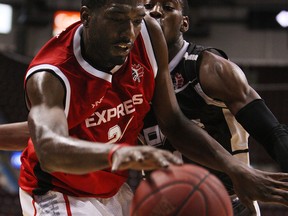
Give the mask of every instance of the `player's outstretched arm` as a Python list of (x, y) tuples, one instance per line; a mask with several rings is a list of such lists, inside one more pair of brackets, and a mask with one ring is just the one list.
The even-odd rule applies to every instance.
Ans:
[(30, 136), (28, 128), (27, 122), (21, 122), (17, 123), (13, 123), (5, 124), (0, 125), (0, 150), (14, 151), (23, 150), (27, 145), (28, 140)]
[[(205, 93), (212, 98), (216, 98), (222, 100), (227, 106), (231, 112), (251, 135), (255, 138), (257, 136), (253, 130), (262, 131), (261, 136), (268, 133), (267, 127), (271, 129), (279, 123), (267, 107), (264, 110), (264, 103), (254, 89), (249, 85), (244, 73), (239, 67), (232, 62), (223, 58), (208, 52), (204, 52), (201, 59), (200, 76), (201, 85)], [(247, 207), (252, 210), (254, 209), (252, 202), (254, 200), (259, 200), (265, 202), (273, 202), (287, 205), (287, 182), (281, 180), (288, 178), (287, 173), (275, 173), (265, 172), (247, 167), (245, 164), (240, 164), (235, 168), (235, 172), (230, 173), (235, 190), (238, 196)], [(286, 164), (287, 167), (287, 158), (282, 157), (282, 164)], [(245, 110), (247, 108), (255, 114), (249, 115)], [(249, 108), (252, 104), (255, 104), (254, 111)], [(278, 139), (283, 139), (286, 137), (280, 135)], [(265, 115), (258, 115), (261, 113), (265, 113)], [(241, 113), (244, 115), (240, 117)], [(259, 141), (262, 139), (256, 139)], [(279, 147), (283, 145), (278, 145)]]
[[(207, 133), (185, 117), (180, 110), (176, 100), (168, 70), (165, 63), (159, 69), (156, 80), (155, 92), (153, 102), (152, 104), (159, 124), (163, 132), (175, 147), (177, 149), (187, 157), (205, 166), (227, 173), (231, 178), (236, 186), (237, 191), (247, 207), (253, 212), (255, 213), (255, 209), (253, 205), (253, 200), (259, 200), (263, 201), (276, 202), (287, 205), (287, 190), (288, 184), (277, 179), (284, 178), (288, 178), (287, 174), (282, 174), (276, 175), (255, 170), (242, 163), (230, 154), (215, 140)], [(161, 38), (160, 36), (157, 41), (153, 44), (156, 48), (155, 53), (158, 61), (166, 61), (161, 58), (163, 52), (159, 53), (157, 50), (163, 51), (167, 48), (159, 46)], [(246, 188), (249, 184), (249, 190), (247, 189), (240, 191), (241, 188)], [(276, 193), (279, 196), (268, 196)], [(267, 190), (267, 194), (263, 194), (263, 190)], [(243, 176), (245, 176), (245, 180), (243, 182)], [(149, 32), (153, 34), (153, 30)], [(259, 186), (259, 181), (262, 184)]]
[(284, 172), (288, 172), (288, 130), (286, 126), (281, 124), (266, 105), (259, 95), (249, 84), (243, 71), (237, 65), (230, 61), (209, 52), (204, 52), (201, 59), (200, 76), (201, 85), (205, 93), (212, 98), (216, 98), (222, 100), (237, 120), (254, 139), (264, 146), (267, 152), (279, 165)]

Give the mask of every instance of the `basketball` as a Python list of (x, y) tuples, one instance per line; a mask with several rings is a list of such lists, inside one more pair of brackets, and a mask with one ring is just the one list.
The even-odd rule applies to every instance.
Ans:
[(151, 174), (146, 180), (141, 181), (135, 192), (130, 211), (130, 216), (210, 216), (232, 216), (233, 214), (232, 206), (229, 195), (221, 181), (207, 170), (198, 166), (189, 164), (185, 164), (181, 166), (172, 165), (166, 169), (160, 169), (153, 172)]

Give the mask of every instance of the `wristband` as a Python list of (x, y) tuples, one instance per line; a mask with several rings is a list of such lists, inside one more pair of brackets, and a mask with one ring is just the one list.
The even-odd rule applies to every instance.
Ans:
[(277, 162), (283, 172), (288, 172), (288, 165), (287, 161), (288, 149), (288, 132), (284, 125), (280, 124), (279, 122), (272, 112), (271, 112), (262, 99), (257, 99), (244, 106), (235, 116), (237, 120), (252, 137), (265, 148), (266, 152)]
[(128, 144), (115, 144), (110, 150), (108, 154), (108, 161), (110, 166), (112, 166), (112, 158), (114, 153), (118, 150), (123, 147), (128, 146)]

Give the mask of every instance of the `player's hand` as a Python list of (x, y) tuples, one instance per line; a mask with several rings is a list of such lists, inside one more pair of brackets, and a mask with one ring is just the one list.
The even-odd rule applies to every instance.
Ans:
[(272, 203), (278, 204), (282, 204), (288, 206), (288, 173), (279, 173), (267, 172), (251, 168), (244, 164), (236, 169), (234, 173), (235, 175), (230, 176), (233, 182), (234, 189), (237, 195), (243, 204), (250, 210), (252, 215), (256, 215), (256, 211), (253, 202), (255, 200)]
[(113, 155), (112, 158), (112, 171), (128, 169), (141, 170), (152, 170), (160, 168), (167, 167), (171, 164), (179, 165), (182, 164), (182, 160), (177, 157), (171, 153), (165, 150), (157, 149), (153, 147), (149, 146), (141, 146), (127, 147), (129, 146), (118, 149)]

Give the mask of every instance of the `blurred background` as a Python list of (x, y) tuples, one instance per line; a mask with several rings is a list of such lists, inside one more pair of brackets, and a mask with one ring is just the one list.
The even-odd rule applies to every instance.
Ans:
[[(189, 40), (202, 45), (216, 47), (225, 51), (232, 61), (236, 62), (244, 71), (251, 85), (256, 89), (279, 120), (283, 123), (288, 124), (288, 0), (189, 0), (190, 7), (191, 27), (185, 37)], [(0, 124), (27, 120), (27, 112), (24, 101), (23, 82), (25, 71), (30, 61), (45, 42), (76, 20), (79, 20), (80, 0), (59, 0), (55, 1), (43, 0), (0, 0)], [(21, 216), (21, 211), (18, 196), (18, 180), (20, 162), (19, 157), (22, 152), (10, 152), (0, 151), (0, 216)], [(252, 166), (263, 170), (276, 171), (280, 170), (259, 144), (250, 138), (250, 146)], [(288, 215), (288, 208), (283, 206), (261, 203), (262, 216), (268, 215), (281, 216)], [(137, 174), (131, 176), (130, 182), (133, 187), (133, 178), (138, 179)]]

